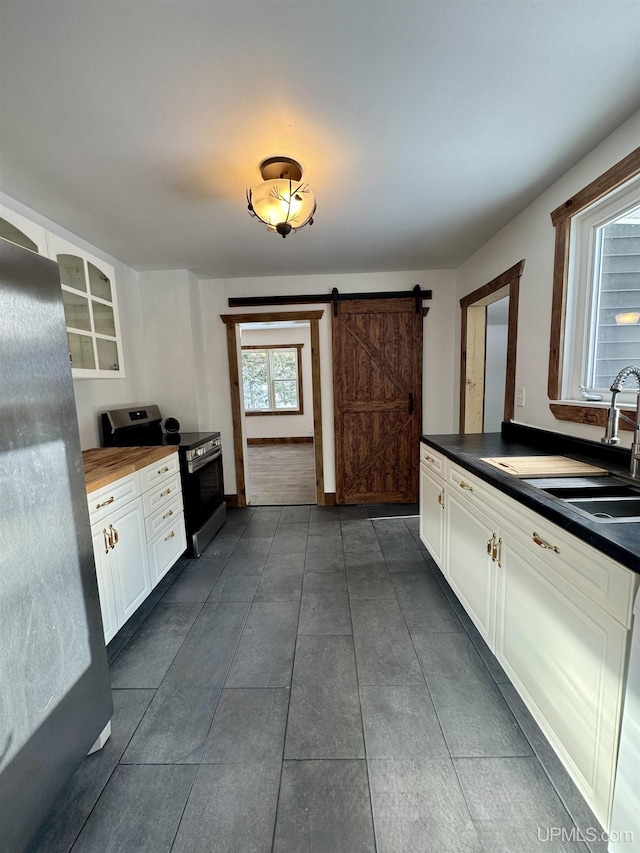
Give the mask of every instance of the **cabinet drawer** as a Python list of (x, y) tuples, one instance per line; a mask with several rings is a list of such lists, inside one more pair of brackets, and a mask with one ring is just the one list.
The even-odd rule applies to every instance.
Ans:
[(179, 464), (178, 453), (175, 452), (170, 455), (141, 469), (139, 473), (140, 474), (142, 490), (144, 492), (174, 475), (179, 472)]
[(87, 498), (89, 511), (90, 521), (92, 525), (102, 520), (119, 508), (140, 495), (141, 491), (138, 471), (119, 479), (110, 484), (88, 494)]
[(143, 493), (142, 498), (145, 518), (154, 513), (166, 504), (172, 501), (177, 496), (181, 495), (181, 485), (179, 475), (175, 475), (171, 478), (155, 484), (151, 489)]
[(584, 595), (623, 625), (630, 627), (632, 620), (633, 589), (637, 580), (634, 573), (528, 508), (521, 506), (518, 527), (502, 523), (503, 530), (526, 546), (529, 552)]
[(445, 462), (445, 458), (427, 445), (421, 443), (420, 448), (420, 460), (421, 464), (440, 476), (444, 478)]
[(148, 545), (150, 569), (152, 585), (155, 586), (177, 560), (186, 548), (186, 535), (184, 519), (184, 515), (181, 511)]
[(145, 518), (145, 525), (147, 540), (150, 541), (158, 534), (158, 532), (173, 520), (183, 511), (183, 503), (181, 494), (176, 494), (173, 498), (170, 496), (167, 503), (163, 503), (157, 511)]

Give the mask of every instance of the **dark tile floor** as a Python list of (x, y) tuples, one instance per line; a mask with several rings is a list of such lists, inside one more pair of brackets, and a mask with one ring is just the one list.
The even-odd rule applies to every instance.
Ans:
[(87, 758), (67, 786), (29, 853), (164, 853), (270, 853), (436, 853), (558, 853), (604, 851), (604, 846), (581, 841), (597, 824), (506, 677), (420, 543), (414, 507), (295, 507), (237, 508), (200, 559), (179, 562), (109, 646), (115, 711), (112, 736), (103, 750)]

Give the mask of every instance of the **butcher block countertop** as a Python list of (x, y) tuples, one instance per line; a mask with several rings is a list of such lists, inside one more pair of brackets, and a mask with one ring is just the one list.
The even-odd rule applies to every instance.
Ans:
[(151, 447), (93, 448), (82, 452), (87, 494), (92, 492), (115, 481), (177, 452), (176, 447), (159, 446)]

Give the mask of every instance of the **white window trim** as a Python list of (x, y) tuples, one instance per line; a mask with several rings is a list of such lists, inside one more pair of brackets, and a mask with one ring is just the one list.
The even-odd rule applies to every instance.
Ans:
[[(594, 274), (596, 247), (596, 229), (610, 220), (637, 206), (640, 202), (640, 176), (636, 176), (606, 196), (572, 218), (569, 247), (567, 302), (565, 329), (562, 400), (568, 402), (586, 402), (580, 393), (580, 387), (586, 384), (589, 368), (589, 361), (593, 356), (593, 333), (595, 289), (594, 284)], [(619, 394), (619, 403), (628, 408), (635, 408), (638, 394), (632, 388)], [(591, 389), (602, 396), (601, 407), (607, 407), (610, 400), (609, 389)]]

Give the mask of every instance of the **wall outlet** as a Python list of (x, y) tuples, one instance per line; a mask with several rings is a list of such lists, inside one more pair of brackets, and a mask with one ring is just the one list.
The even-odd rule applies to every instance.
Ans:
[(519, 407), (525, 407), (525, 389), (520, 387), (517, 391), (516, 405)]

